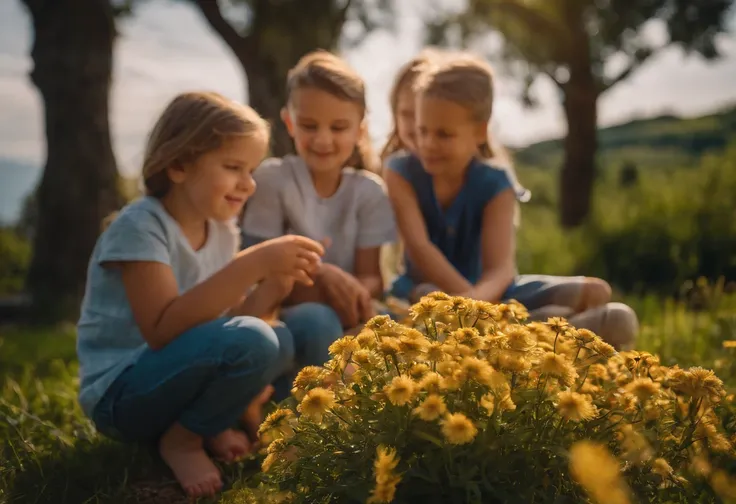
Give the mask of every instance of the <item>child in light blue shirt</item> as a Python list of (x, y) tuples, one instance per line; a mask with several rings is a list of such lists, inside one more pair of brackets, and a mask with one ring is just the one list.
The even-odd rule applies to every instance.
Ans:
[[(284, 285), (312, 282), (310, 276), (319, 265), (324, 249), (318, 242), (299, 236), (284, 236), (239, 253), (239, 235), (233, 222), (255, 189), (251, 173), (267, 153), (269, 125), (251, 109), (213, 93), (186, 93), (172, 100), (150, 133), (142, 171), (147, 195), (125, 207), (100, 236), (92, 254), (78, 328), (81, 406), (103, 434), (126, 441), (157, 441), (161, 455), (190, 497), (213, 495), (222, 485), (220, 474), (208, 454), (229, 462), (249, 453), (260, 418), (260, 407), (272, 393), (271, 382), (288, 370), (293, 356), (293, 335), (283, 326), (272, 327), (261, 319), (279, 303)], [(240, 422), (251, 434), (250, 438), (236, 427)]]

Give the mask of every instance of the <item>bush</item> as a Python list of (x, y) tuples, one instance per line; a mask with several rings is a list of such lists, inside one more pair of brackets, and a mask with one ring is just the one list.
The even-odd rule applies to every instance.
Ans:
[(13, 230), (0, 228), (0, 296), (17, 294), (21, 293), (24, 287), (26, 274), (30, 263), (31, 255), (31, 247), (30, 243)]
[[(716, 414), (725, 395), (722, 382), (711, 372), (701, 368), (684, 369), (664, 367), (652, 354), (631, 352), (620, 354), (589, 331), (573, 329), (562, 318), (525, 325), (526, 311), (518, 305), (495, 305), (434, 293), (412, 308), (413, 321), (403, 326), (383, 317), (375, 317), (358, 336), (339, 339), (330, 349), (333, 358), (323, 367), (305, 367), (294, 380), (293, 399), (268, 417), (260, 429), (267, 446), (262, 488), (290, 502), (488, 502), (581, 502), (586, 494), (597, 500), (604, 493), (610, 502), (627, 503), (633, 497), (644, 502), (715, 502), (717, 493), (729, 493), (733, 486), (727, 474), (712, 464), (734, 450)], [(255, 496), (252, 490), (242, 490), (244, 499)]]
[(736, 222), (733, 196), (736, 192), (736, 144), (722, 156), (705, 157), (698, 168), (670, 173), (652, 173), (645, 177), (646, 182), (626, 191), (612, 191), (607, 194), (598, 194), (597, 212), (587, 238), (592, 248), (580, 267), (609, 279), (628, 292), (655, 292), (674, 295), (683, 283), (702, 276), (713, 281), (722, 276), (729, 280), (736, 279)]

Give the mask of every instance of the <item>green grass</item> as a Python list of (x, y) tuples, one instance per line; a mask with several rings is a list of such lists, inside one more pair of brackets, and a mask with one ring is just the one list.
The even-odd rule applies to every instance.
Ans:
[[(101, 438), (83, 415), (76, 401), (78, 383), (74, 332), (72, 326), (48, 329), (0, 329), (0, 482), (0, 503), (31, 503), (134, 502), (138, 503), (185, 502), (176, 484), (151, 447), (121, 444)], [(654, 297), (630, 300), (642, 317), (642, 332), (638, 348), (659, 354), (665, 364), (679, 363), (681, 367), (700, 365), (715, 369), (733, 390), (736, 385), (736, 365), (730, 351), (722, 348), (722, 341), (736, 338), (736, 296), (725, 294), (721, 288), (699, 290), (697, 295), (690, 295), (687, 302), (662, 301)], [(249, 476), (257, 469), (257, 461), (249, 460), (239, 465), (223, 468), (228, 490), (218, 501), (234, 504), (242, 501), (237, 489), (254, 481)], [(698, 305), (698, 311), (687, 308)]]

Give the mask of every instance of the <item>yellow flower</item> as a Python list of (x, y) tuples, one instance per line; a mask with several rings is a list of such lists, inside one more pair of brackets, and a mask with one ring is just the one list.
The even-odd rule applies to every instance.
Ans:
[(477, 350), (481, 348), (483, 341), (477, 329), (473, 328), (462, 328), (456, 330), (451, 333), (450, 337), (460, 345), (464, 345), (473, 350)]
[(568, 328), (569, 324), (564, 318), (558, 317), (552, 317), (547, 320), (546, 325), (556, 333), (561, 333), (565, 332)]
[(480, 400), (480, 404), (488, 413), (488, 415), (492, 415), (495, 407), (495, 399), (494, 395), (489, 393), (482, 396)]
[(450, 300), (450, 309), (458, 313), (462, 313), (466, 312), (470, 310), (472, 306), (472, 300), (459, 296), (453, 296)]
[(486, 361), (473, 357), (466, 357), (461, 362), (460, 374), (459, 378), (464, 381), (473, 380), (481, 384), (490, 385), (493, 368)]
[(615, 459), (604, 446), (588, 441), (581, 441), (574, 444), (570, 450), (570, 472), (572, 476), (587, 492), (596, 504), (629, 504), (628, 488), (621, 477), (619, 465)]
[(653, 451), (645, 437), (640, 432), (636, 431), (632, 425), (626, 424), (621, 427), (619, 431), (621, 436), (622, 457), (629, 462), (636, 465), (641, 464), (649, 460), (653, 455)]
[(461, 413), (449, 414), (442, 420), (442, 432), (447, 442), (451, 444), (460, 445), (471, 442), (475, 437), (477, 433), (477, 429), (474, 425), (471, 420)]
[(279, 456), (277, 454), (273, 453), (269, 453), (264, 459), (262, 463), (261, 468), (262, 472), (268, 472), (276, 461), (277, 461)]
[(298, 407), (299, 412), (306, 417), (318, 422), (321, 421), (322, 415), (333, 407), (335, 403), (335, 397), (333, 392), (324, 388), (318, 387), (308, 391)]
[(282, 434), (293, 434), (293, 430), (288, 424), (289, 420), (294, 419), (294, 413), (289, 409), (281, 408), (270, 413), (262, 423), (258, 431), (259, 436), (263, 435), (263, 434), (273, 430), (277, 430)]
[(377, 448), (377, 456), (374, 462), (374, 471), (376, 484), (367, 502), (370, 503), (387, 503), (393, 501), (395, 495), (396, 487), (402, 478), (393, 472), (398, 464), (399, 460), (394, 449), (390, 449), (382, 445)]
[(434, 362), (439, 362), (444, 360), (446, 356), (442, 344), (438, 342), (431, 342), (427, 349), (426, 357), (429, 361)]
[(327, 370), (321, 367), (313, 366), (306, 366), (300, 370), (294, 381), (294, 387), (302, 390), (316, 386), (322, 385), (323, 381), (327, 374)]
[(413, 379), (421, 379), (426, 373), (430, 371), (430, 369), (428, 365), (424, 363), (414, 363), (409, 370), (409, 373)]
[(400, 352), (399, 342), (394, 338), (386, 337), (382, 337), (378, 349), (378, 351), (385, 356), (394, 356), (399, 354)]
[(638, 378), (626, 385), (625, 390), (637, 397), (642, 404), (646, 402), (651, 397), (656, 394), (660, 390), (661, 386), (659, 383), (654, 382), (649, 378)]
[(686, 371), (675, 374), (671, 379), (672, 383), (672, 388), (694, 399), (704, 398), (713, 403), (719, 402), (726, 394), (721, 380), (711, 370), (707, 370), (701, 367), (693, 367)]
[(601, 339), (599, 338), (592, 342), (591, 346), (593, 350), (603, 357), (606, 358), (610, 358), (616, 354), (615, 348)]
[(447, 301), (451, 300), (451, 296), (441, 291), (434, 291), (426, 295), (425, 297), (438, 301)]
[(652, 463), (652, 472), (653, 472), (663, 478), (667, 478), (671, 476), (674, 471), (670, 465), (665, 459), (661, 458), (656, 458)]
[(596, 334), (591, 331), (587, 329), (578, 328), (574, 337), (577, 344), (581, 347), (594, 342), (600, 338)]
[(589, 420), (593, 418), (597, 415), (597, 411), (589, 396), (569, 391), (565, 391), (558, 394), (558, 403), (557, 407), (559, 413), (564, 419), (577, 422)]
[(435, 372), (429, 372), (423, 376), (418, 385), (420, 389), (428, 392), (433, 393), (440, 391), (442, 376)]
[(573, 385), (578, 376), (578, 374), (571, 362), (563, 355), (552, 352), (546, 352), (542, 358), (539, 370), (544, 373), (559, 379), (560, 383), (565, 387), (569, 387)]
[(370, 349), (374, 348), (377, 344), (377, 340), (376, 335), (372, 331), (367, 329), (363, 329), (356, 338), (356, 340), (363, 349)]
[(513, 401), (509, 393), (500, 396), (498, 404), (499, 411), (503, 412), (504, 411), (512, 411), (516, 410), (516, 405)]
[(387, 315), (377, 315), (372, 318), (365, 324), (365, 328), (375, 331), (380, 331), (385, 330), (393, 326), (396, 323)]
[(330, 345), (328, 350), (331, 355), (342, 358), (344, 360), (348, 360), (352, 354), (360, 349), (360, 345), (354, 336), (345, 336), (335, 341)]
[(421, 301), (410, 308), (410, 314), (413, 320), (423, 320), (431, 317), (437, 315), (438, 301), (428, 297), (424, 297)]
[(413, 410), (413, 413), (418, 416), (423, 420), (428, 421), (432, 421), (443, 415), (447, 412), (446, 406), (442, 397), (436, 394), (430, 394), (420, 405)]
[(524, 354), (512, 351), (501, 351), (498, 356), (498, 366), (503, 369), (515, 373), (524, 373), (528, 372), (532, 365), (531, 360)]
[(361, 349), (352, 354), (352, 360), (357, 364), (362, 367), (373, 367), (376, 363), (376, 355), (369, 350), (365, 349)]
[(507, 380), (506, 376), (503, 373), (496, 370), (492, 370), (490, 378), (490, 387), (493, 392), (496, 395), (508, 393), (510, 390), (510, 385)]
[(399, 346), (400, 352), (405, 359), (410, 361), (416, 359), (425, 349), (427, 345), (425, 338), (413, 338), (402, 335), (399, 339)]
[(400, 375), (393, 378), (392, 382), (388, 385), (384, 389), (389, 401), (394, 405), (401, 406), (410, 402), (413, 398), (416, 390), (416, 383), (407, 376)]
[(535, 341), (533, 335), (526, 327), (519, 325), (515, 325), (507, 328), (504, 332), (508, 339), (509, 347), (513, 350), (524, 352), (528, 351), (535, 346)]

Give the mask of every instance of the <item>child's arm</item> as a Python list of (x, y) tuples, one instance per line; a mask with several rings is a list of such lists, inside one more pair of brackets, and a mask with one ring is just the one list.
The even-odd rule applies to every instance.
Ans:
[(180, 295), (178, 291), (178, 285), (171, 267), (162, 263), (150, 261), (121, 261), (114, 264), (120, 268), (123, 283), (134, 317), (143, 337), (151, 348), (155, 350), (163, 347), (183, 332), (196, 326), (219, 317), (242, 299), (243, 293), (251, 286), (267, 276), (280, 273), (294, 276), (299, 282), (312, 283), (307, 273), (316, 267), (318, 257), (324, 254), (324, 248), (316, 242), (300, 236), (285, 236), (242, 251), (226, 266), (206, 280)]
[(482, 247), (483, 275), (476, 285), (463, 294), (468, 297), (493, 302), (498, 302), (512, 281), (516, 273), (515, 260), (515, 239), (514, 216), (516, 200), (512, 189), (507, 189), (499, 194), (486, 204), (483, 215), (482, 228)]
[(380, 298), (383, 294), (384, 285), (380, 265), (380, 247), (367, 248), (357, 249), (355, 256), (354, 276), (356, 277), (369, 293), (371, 298)]
[(434, 284), (441, 290), (451, 294), (457, 294), (468, 291), (472, 286), (452, 265), (443, 254), (429, 239), (414, 189), (401, 175), (391, 170), (386, 170), (385, 177), (391, 203), (395, 212), (398, 228), (403, 239), (407, 254), (422, 275), (422, 282)]
[(287, 276), (281, 275), (267, 278), (260, 283), (245, 299), (241, 304), (228, 313), (234, 316), (243, 315), (256, 317), (264, 319), (272, 319), (276, 318), (278, 309), (284, 300), (288, 297), (292, 290), (295, 282), (293, 278)]

